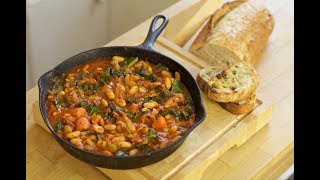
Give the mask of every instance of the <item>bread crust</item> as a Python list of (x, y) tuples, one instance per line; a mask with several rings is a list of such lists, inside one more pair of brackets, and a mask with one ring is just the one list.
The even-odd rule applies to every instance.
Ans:
[[(259, 57), (260, 57), (274, 26), (274, 19), (268, 10), (263, 7), (254, 5), (252, 2), (241, 0), (226, 3), (212, 15), (210, 19), (200, 32), (198, 36), (190, 47), (189, 51), (200, 58), (205, 60), (214, 65), (215, 60), (207, 56), (203, 57), (199, 55), (205, 51), (206, 46), (220, 46), (235, 54), (239, 61), (244, 61), (255, 65)], [(233, 27), (225, 26), (226, 24)]]

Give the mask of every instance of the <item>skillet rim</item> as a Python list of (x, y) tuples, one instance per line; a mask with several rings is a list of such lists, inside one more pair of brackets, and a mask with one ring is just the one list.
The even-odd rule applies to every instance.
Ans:
[[(190, 72), (182, 65), (178, 62), (171, 58), (163, 54), (152, 49), (149, 49), (142, 46), (110, 46), (104, 47), (95, 48), (81, 52), (67, 59), (60, 63), (52, 69), (41, 75), (38, 81), (40, 111), (44, 121), (46, 125), (54, 136), (70, 146), (70, 145), (83, 153), (87, 153), (93, 156), (97, 156), (101, 158), (110, 159), (126, 159), (141, 158), (150, 156), (155, 155), (168, 149), (172, 148), (178, 144), (181, 143), (176, 150), (173, 151), (170, 155), (178, 149), (178, 148), (184, 143), (180, 141), (184, 141), (194, 129), (204, 121), (206, 116), (206, 111), (204, 106), (202, 97), (201, 92), (199, 86), (197, 82)], [(44, 95), (45, 89), (43, 88), (43, 84), (47, 83), (46, 80), (50, 81), (51, 79), (55, 77), (54, 73), (59, 67), (63, 66), (76, 57), (82, 55), (86, 53), (93, 52), (99, 50), (111, 49), (112, 48), (122, 48), (126, 50), (129, 49), (137, 49), (141, 51), (146, 51), (150, 53), (156, 54), (165, 58), (175, 63), (174, 66), (178, 65), (178, 69), (182, 68), (189, 75), (192, 80), (196, 84), (196, 88), (197, 94), (200, 97), (199, 102), (199, 106), (196, 110), (196, 118), (197, 114), (201, 114), (199, 120), (194, 123), (179, 139), (173, 142), (162, 148), (145, 153), (140, 154), (133, 156), (119, 156), (115, 155), (111, 156), (105, 156), (105, 155), (79, 148), (68, 141), (59, 136), (54, 130), (52, 126), (50, 125), (48, 117), (46, 113), (46, 104), (47, 100), (42, 97)], [(85, 63), (78, 63), (78, 64), (72, 66), (69, 70), (78, 66)], [(166, 158), (166, 157), (152, 163), (153, 164), (162, 160)], [(85, 62), (86, 63), (97, 59), (92, 59), (94, 60), (89, 60)], [(191, 95), (192, 99), (197, 98)], [(189, 92), (191, 90), (188, 88)], [(94, 164), (88, 163), (92, 165)]]

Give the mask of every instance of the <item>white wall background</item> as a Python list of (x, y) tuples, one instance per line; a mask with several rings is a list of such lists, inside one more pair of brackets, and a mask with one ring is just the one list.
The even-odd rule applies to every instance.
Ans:
[(26, 29), (27, 43), (26, 72), (27, 90), (36, 85), (39, 77), (44, 73), (48, 71), (64, 60), (82, 51), (102, 46), (127, 31), (173, 4), (180, 0), (87, 0), (27, 0)]

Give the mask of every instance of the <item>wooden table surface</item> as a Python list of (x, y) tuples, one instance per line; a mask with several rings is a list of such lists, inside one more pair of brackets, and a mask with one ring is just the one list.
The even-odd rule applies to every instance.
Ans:
[[(274, 106), (274, 111), (269, 123), (240, 147), (230, 149), (210, 165), (205, 171), (203, 179), (268, 179), (274, 179), (277, 177), (293, 164), (294, 158), (294, 86), (294, 63), (293, 58), (294, 44), (293, 31), (294, 23), (293, 6), (293, 1), (287, 0), (280, 1), (274, 0), (260, 0), (258, 1), (266, 5), (273, 15), (275, 19), (275, 27), (265, 51), (273, 53), (264, 53), (266, 57), (261, 57), (269, 61), (260, 61), (257, 65), (257, 70), (260, 74), (264, 74), (263, 78), (265, 83), (261, 84), (258, 90), (257, 95), (263, 98), (263, 94), (267, 93), (272, 95)], [(56, 143), (50, 134), (33, 121), (32, 105), (38, 98), (38, 91), (37, 86), (27, 91), (26, 104), (26, 139), (27, 143), (26, 152), (27, 179), (108, 179), (110, 178), (94, 167), (81, 162), (66, 153), (61, 149), (56, 149)], [(139, 40), (140, 37), (146, 35), (151, 19), (148, 20), (107, 44), (106, 46), (119, 45), (131, 45)], [(173, 15), (178, 11), (187, 7), (197, 2), (196, 0), (183, 0), (160, 13), (169, 16)], [(56, 159), (57, 151), (61, 154)]]

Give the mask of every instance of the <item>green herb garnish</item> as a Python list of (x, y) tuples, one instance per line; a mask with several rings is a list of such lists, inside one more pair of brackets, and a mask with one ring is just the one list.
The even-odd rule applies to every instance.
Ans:
[(93, 113), (100, 114), (101, 112), (101, 111), (97, 105), (93, 104), (89, 105), (86, 109), (86, 110), (89, 114), (90, 115), (95, 114)]
[(181, 84), (179, 80), (175, 79), (172, 84), (172, 86), (171, 90), (174, 92), (178, 93), (182, 93), (183, 92)]
[(122, 67), (126, 66), (129, 67), (130, 67), (136, 63), (137, 61), (138, 63), (138, 57), (130, 57), (132, 58), (128, 58), (118, 64)]
[(135, 57), (135, 58), (131, 60), (128, 64), (128, 67), (130, 67), (136, 63), (137, 61), (138, 63), (138, 57)]
[(56, 94), (64, 89), (63, 86), (60, 85), (61, 80), (59, 79), (57, 80), (56, 81), (53, 86), (52, 91), (49, 92), (52, 94)]
[(100, 86), (93, 84), (92, 84), (88, 86), (88, 90), (92, 91), (93, 93), (97, 92), (98, 89), (99, 91), (100, 87)]
[(107, 113), (109, 114), (105, 114), (103, 117), (104, 120), (107, 120), (113, 117), (113, 114), (111, 113)]
[(149, 129), (148, 130), (148, 137), (151, 138), (157, 138), (157, 134), (153, 131), (155, 130)]
[(109, 81), (111, 77), (110, 76), (110, 67), (108, 67), (107, 66), (106, 71), (100, 78), (100, 81), (104, 84), (105, 84)]
[(179, 112), (178, 112), (174, 110), (170, 109), (171, 110), (162, 111), (161, 114), (164, 115), (170, 114), (180, 118), (181, 117)]
[(169, 70), (168, 67), (167, 67), (164, 65), (160, 63), (158, 65), (157, 63), (156, 70), (156, 71)]
[(111, 73), (112, 75), (117, 76), (121, 76), (121, 72), (115, 69), (111, 68), (110, 67)]
[(180, 114), (182, 119), (187, 120), (189, 120), (190, 117), (193, 113), (193, 111), (191, 107), (190, 106), (186, 106), (182, 112)]
[(55, 126), (57, 130), (62, 130), (63, 129), (65, 125), (61, 122), (61, 120), (59, 120), (58, 122), (57, 120), (56, 126)]
[(112, 104), (111, 102), (109, 106), (111, 110), (115, 110), (121, 112), (126, 112), (124, 110), (113, 103)]
[(141, 70), (140, 68), (137, 72), (137, 74), (147, 79), (149, 79), (153, 81), (153, 82), (157, 81), (157, 76), (153, 74), (149, 74), (149, 73), (145, 71), (147, 70), (145, 70), (141, 68)]
[(150, 150), (149, 146), (147, 144), (143, 144), (145, 145), (137, 146), (137, 147), (140, 151), (147, 152)]

